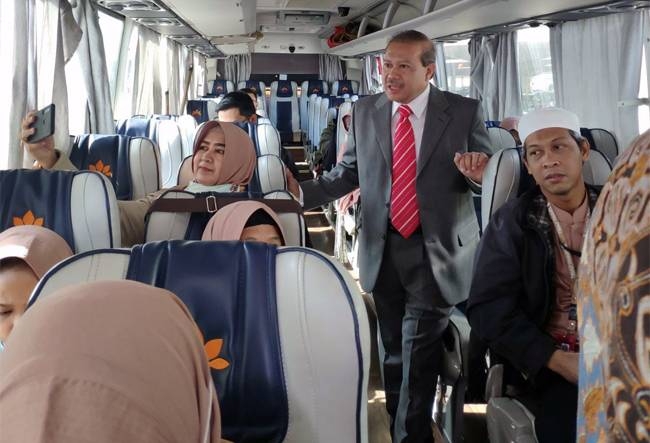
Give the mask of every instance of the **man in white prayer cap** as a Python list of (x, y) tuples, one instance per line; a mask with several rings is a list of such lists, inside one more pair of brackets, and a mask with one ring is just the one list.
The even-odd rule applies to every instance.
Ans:
[(582, 177), (582, 167), (590, 152), (589, 142), (580, 136), (580, 124), (576, 115), (564, 109), (548, 108), (533, 111), (520, 118), (519, 130), (523, 144), (524, 165), (535, 180), (537, 186), (506, 204), (494, 214), (485, 230), (478, 250), (468, 304), (468, 317), (473, 330), (490, 348), (494, 360), (505, 363), (505, 394), (516, 398), (535, 415), (535, 433), (539, 442), (576, 442), (576, 418), (579, 344), (578, 323), (574, 286), (585, 227), (600, 189), (586, 185)]

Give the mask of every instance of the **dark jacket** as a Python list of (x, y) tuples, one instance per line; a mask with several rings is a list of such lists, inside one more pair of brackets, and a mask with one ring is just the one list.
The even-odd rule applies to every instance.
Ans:
[[(479, 245), (475, 262), (474, 273), (468, 301), (468, 316), (471, 327), (492, 351), (509, 363), (527, 379), (534, 379), (545, 365), (556, 348), (553, 338), (544, 331), (544, 326), (547, 322), (555, 299), (554, 275), (555, 265), (553, 242), (553, 226), (547, 211), (546, 201), (538, 186), (518, 198), (507, 203), (492, 216)], [(587, 186), (590, 208), (595, 204), (600, 188)]]

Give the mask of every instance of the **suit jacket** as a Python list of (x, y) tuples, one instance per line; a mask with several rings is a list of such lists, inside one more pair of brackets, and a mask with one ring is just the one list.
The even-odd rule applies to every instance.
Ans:
[[(452, 305), (467, 299), (475, 249), (479, 240), (479, 227), (473, 204), (469, 183), (456, 167), (453, 160), (455, 152), (479, 151), (492, 155), (492, 148), (478, 101), (439, 90), (432, 86), (430, 91), (422, 140), (417, 166), (416, 188), (424, 242), (432, 271), (444, 299)], [(314, 180), (301, 183), (305, 208), (312, 208), (338, 198), (359, 187), (361, 195), (361, 219), (359, 233), (359, 261), (361, 286), (367, 291), (373, 291), (382, 260), (389, 218), (391, 181), (392, 149), (391, 123), (392, 103), (384, 93), (360, 99), (355, 105), (352, 118), (352, 129), (342, 161), (329, 173)]]

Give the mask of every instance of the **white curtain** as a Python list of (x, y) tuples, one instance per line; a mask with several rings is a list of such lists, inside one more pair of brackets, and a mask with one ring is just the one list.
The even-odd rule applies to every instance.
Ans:
[(579, 117), (582, 126), (603, 128), (614, 132), (622, 149), (638, 134), (638, 106), (618, 107), (619, 101), (637, 99), (639, 92), (639, 83), (644, 35), (644, 22), (649, 24), (650, 11), (643, 10), (635, 12), (614, 14), (596, 18), (565, 23), (551, 28), (551, 53), (553, 64), (553, 75), (557, 104), (576, 113)]
[(87, 119), (88, 125), (87, 132), (109, 134), (114, 132), (113, 116), (108, 74), (101, 31), (99, 25), (97, 12), (94, 5), (88, 0), (77, 0), (73, 13), (82, 33), (75, 55), (80, 66), (87, 95)]
[(381, 76), (378, 65), (378, 55), (367, 55), (363, 57), (362, 64), (362, 79), (360, 87), (360, 94), (365, 95), (375, 94), (381, 91)]
[(327, 54), (319, 54), (319, 77), (320, 79), (331, 83), (332, 82), (344, 79), (342, 71), (341, 62), (338, 56), (331, 55)]
[(237, 83), (249, 80), (252, 70), (252, 63), (251, 54), (245, 54), (231, 55), (225, 59), (225, 79), (232, 81), (236, 86)]
[(446, 63), (443, 45), (444, 44), (438, 41), (435, 45), (436, 58), (435, 63), (436, 69), (434, 77), (434, 84), (439, 88), (443, 90), (448, 90), (447, 78), (446, 69)]
[(183, 113), (182, 108), (181, 110), (182, 88), (180, 80), (180, 72), (181, 68), (180, 63), (180, 59), (181, 45), (172, 40), (167, 39), (167, 64), (168, 69), (167, 86), (169, 105), (169, 113), (177, 115)]
[(469, 50), (471, 58), (470, 87), (470, 96), (481, 100), (485, 118), (489, 120), (500, 120), (506, 117), (521, 115), (522, 111), (519, 78), (517, 64), (517, 45), (516, 32), (508, 32), (489, 36), (477, 36), (472, 38), (469, 43)]
[[(206, 59), (197, 52), (192, 51), (192, 64), (193, 68), (192, 73), (192, 81), (189, 94), (189, 99), (193, 99), (201, 97), (205, 94), (205, 90), (207, 87), (207, 78)], [(248, 75), (250, 76), (250, 71)]]
[(72, 14), (72, 9), (68, 0), (23, 0), (21, 1), (2, 1), (0, 8), (0, 24), (3, 34), (0, 45), (0, 57), (5, 65), (0, 76), (0, 90), (3, 104), (0, 113), (0, 124), (9, 125), (0, 130), (0, 167), (5, 168), (15, 168), (30, 165), (31, 159), (25, 157), (19, 138), (20, 134), (20, 123), (27, 111), (42, 108), (52, 103), (56, 105), (55, 132), (55, 146), (66, 153), (69, 144), (68, 129), (67, 91), (65, 76), (65, 64), (77, 47), (81, 34)]
[(138, 64), (136, 80), (136, 104), (135, 113), (147, 115), (162, 112), (162, 91), (160, 79), (159, 56), (160, 35), (150, 29), (138, 26), (139, 39), (138, 44)]

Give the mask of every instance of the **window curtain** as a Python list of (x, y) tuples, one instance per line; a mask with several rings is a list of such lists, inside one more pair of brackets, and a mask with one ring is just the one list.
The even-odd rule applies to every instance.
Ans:
[(160, 35), (153, 31), (137, 25), (138, 31), (138, 61), (136, 81), (136, 102), (135, 113), (145, 115), (154, 114), (158, 114), (162, 112), (162, 91), (160, 79), (159, 56)]
[[(207, 83), (207, 74), (205, 57), (201, 56), (199, 53), (192, 51), (192, 64), (193, 68), (192, 73), (192, 80), (189, 95), (189, 99), (194, 99), (204, 96)], [(250, 70), (248, 75), (250, 76)]]
[(251, 74), (252, 68), (251, 54), (245, 54), (231, 55), (225, 59), (225, 80), (230, 80), (236, 85), (240, 82), (249, 80)]
[(644, 23), (649, 23), (650, 11), (644, 10), (635, 12), (614, 14), (607, 16), (565, 23), (551, 28), (551, 49), (553, 76), (557, 105), (575, 112), (578, 116), (582, 126), (603, 128), (614, 132), (622, 149), (638, 134), (638, 106), (618, 107), (619, 101), (637, 99), (639, 92), (639, 83), (644, 37)]
[(68, 125), (67, 92), (65, 76), (65, 63), (69, 60), (79, 44), (81, 32), (74, 19), (70, 3), (66, 0), (27, 0), (0, 3), (0, 23), (3, 33), (0, 45), (0, 56), (5, 64), (0, 75), (1, 92), (4, 99), (0, 111), (0, 124), (9, 126), (0, 131), (0, 145), (4, 147), (0, 155), (0, 168), (16, 168), (30, 165), (32, 160), (25, 155), (20, 140), (20, 123), (25, 114), (31, 109), (39, 109), (52, 103), (56, 104), (55, 133), (55, 146), (66, 154), (69, 146)]
[(443, 90), (448, 90), (447, 78), (446, 69), (446, 63), (443, 45), (442, 41), (435, 43), (435, 50), (436, 56), (435, 65), (434, 84), (439, 88)]
[(489, 120), (500, 120), (506, 117), (521, 115), (522, 111), (519, 78), (517, 63), (517, 43), (516, 32), (509, 32), (488, 36), (474, 36), (469, 43), (469, 50), (471, 59), (470, 86), (470, 96), (481, 100), (485, 118)]
[(379, 71), (378, 60), (378, 55), (367, 55), (363, 57), (362, 64), (362, 79), (360, 87), (360, 94), (365, 95), (375, 94), (381, 91), (381, 75)]
[(341, 62), (338, 56), (331, 55), (327, 54), (319, 54), (319, 75), (320, 79), (331, 83), (332, 82), (344, 79), (342, 71)]
[(172, 40), (167, 39), (167, 62), (168, 68), (167, 87), (169, 103), (169, 113), (177, 115), (183, 113), (183, 110), (181, 109), (182, 89), (180, 78), (180, 70), (181, 72), (180, 59), (181, 45)]
[(76, 0), (76, 5), (73, 10), (75, 20), (82, 32), (78, 46), (74, 56), (82, 69), (83, 82), (87, 93), (87, 119), (88, 125), (87, 132), (109, 134), (114, 132), (112, 104), (111, 99), (108, 74), (101, 31), (99, 25), (97, 11), (94, 5), (88, 0)]

